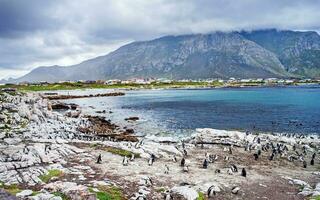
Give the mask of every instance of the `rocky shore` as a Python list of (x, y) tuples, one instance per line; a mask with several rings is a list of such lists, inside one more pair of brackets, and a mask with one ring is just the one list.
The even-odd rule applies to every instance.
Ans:
[[(81, 109), (75, 105), (60, 106), (52, 99), (45, 98), (38, 93), (16, 94), (1, 93), (0, 101), (0, 199), (31, 199), (38, 200), (93, 199), (186, 199), (190, 200), (197, 199), (318, 199), (320, 194), (320, 163), (319, 154), (320, 140), (318, 135), (269, 134), (208, 129), (198, 129), (192, 136), (179, 140), (169, 137), (163, 138), (151, 136), (137, 138), (134, 134), (134, 129), (119, 126), (104, 118), (95, 116), (89, 116), (82, 114)], [(134, 117), (130, 119), (134, 124), (139, 118)]]

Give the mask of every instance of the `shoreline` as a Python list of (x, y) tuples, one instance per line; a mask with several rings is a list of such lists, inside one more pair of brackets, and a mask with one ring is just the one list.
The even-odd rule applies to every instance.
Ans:
[(180, 82), (174, 81), (170, 83), (161, 83), (139, 84), (122, 84), (108, 85), (100, 83), (58, 83), (30, 84), (12, 84), (0, 85), (0, 90), (18, 91), (30, 92), (43, 91), (55, 91), (68, 90), (99, 89), (111, 89), (128, 90), (151, 89), (197, 89), (234, 88), (240, 88), (263, 87), (275, 87), (273, 88), (282, 87), (295, 87), (313, 85), (320, 86), (320, 81), (307, 82), (287, 83), (278, 83), (256, 82), (232, 82), (230, 83), (226, 82), (222, 83), (218, 82)]
[[(163, 199), (172, 197), (176, 199), (255, 199), (259, 198), (274, 199), (302, 199), (320, 195), (320, 162), (319, 158), (320, 138), (312, 135), (278, 135), (262, 134), (256, 135), (238, 131), (229, 131), (210, 129), (198, 129), (196, 133), (182, 141), (169, 138), (151, 137), (137, 138), (133, 141), (125, 141), (116, 137), (107, 136), (102, 140), (97, 133), (109, 133), (119, 135), (128, 135), (134, 136), (134, 130), (124, 133), (125, 127), (117, 127), (104, 121), (94, 124), (88, 120), (88, 116), (83, 116), (80, 109), (68, 111), (81, 113), (74, 118), (50, 109), (50, 100), (44, 99), (36, 93), (27, 93), (14, 96), (7, 94), (1, 95), (1, 120), (11, 127), (1, 126), (0, 143), (1, 152), (0, 161), (0, 197), (5, 193), (16, 193), (20, 199), (49, 199), (53, 197), (58, 198), (64, 195), (70, 198), (95, 199), (98, 194), (110, 195), (116, 199), (136, 199), (140, 196), (149, 199)], [(86, 126), (89, 130), (79, 133), (79, 126)], [(180, 161), (185, 157), (185, 167), (180, 167)], [(209, 162), (207, 168), (202, 167), (205, 159)], [(102, 158), (101, 164), (96, 164), (98, 155)], [(315, 152), (314, 165), (310, 165), (311, 159)], [(259, 152), (259, 157), (256, 161), (253, 155)], [(242, 176), (243, 167), (246, 171), (246, 177)], [(127, 156), (128, 162), (123, 163), (124, 156)], [(307, 168), (303, 167), (303, 161), (307, 161)], [(272, 160), (270, 160), (273, 150), (275, 150)], [(132, 153), (136, 157), (131, 161)], [(208, 198), (208, 191), (209, 187), (211, 192)], [(160, 142), (165, 139), (167, 143)]]

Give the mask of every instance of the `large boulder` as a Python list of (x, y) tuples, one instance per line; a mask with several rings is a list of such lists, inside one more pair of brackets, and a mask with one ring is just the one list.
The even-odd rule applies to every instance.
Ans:
[(182, 196), (183, 197), (187, 200), (196, 200), (198, 197), (199, 196), (197, 191), (193, 188), (190, 186), (176, 186), (172, 188), (171, 191), (173, 194), (177, 194)]

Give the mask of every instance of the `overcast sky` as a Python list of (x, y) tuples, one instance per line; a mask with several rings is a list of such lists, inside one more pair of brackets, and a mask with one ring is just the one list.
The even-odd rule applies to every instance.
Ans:
[(68, 65), (75, 64), (87, 59), (106, 54), (122, 45), (135, 40), (146, 40), (165, 35), (172, 34), (205, 33), (219, 30), (223, 31), (273, 28), (299, 30), (314, 30), (320, 32), (320, 0), (192, 0), (54, 0), (0, 0), (0, 79), (4, 78), (21, 76), (37, 66), (58, 65)]

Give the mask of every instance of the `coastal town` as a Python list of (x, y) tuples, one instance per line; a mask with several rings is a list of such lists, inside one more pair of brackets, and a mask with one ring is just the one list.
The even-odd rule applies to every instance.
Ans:
[(165, 78), (132, 78), (134, 79), (124, 80), (117, 79), (109, 80), (89, 80), (67, 81), (49, 82), (45, 81), (35, 82), (6, 83), (0, 84), (0, 88), (4, 91), (15, 91), (19, 89), (26, 90), (33, 90), (32, 88), (36, 88), (35, 90), (50, 90), (65, 89), (98, 88), (121, 88), (121, 87), (134, 89), (135, 88), (139, 89), (144, 88), (150, 89), (155, 88), (206, 88), (231, 87), (250, 87), (254, 86), (259, 87), (289, 86), (292, 85), (292, 86), (308, 84), (320, 84), (320, 79), (287, 79), (271, 78), (241, 79), (237, 78), (221, 79), (199, 79), (195, 80), (191, 79), (174, 80)]

